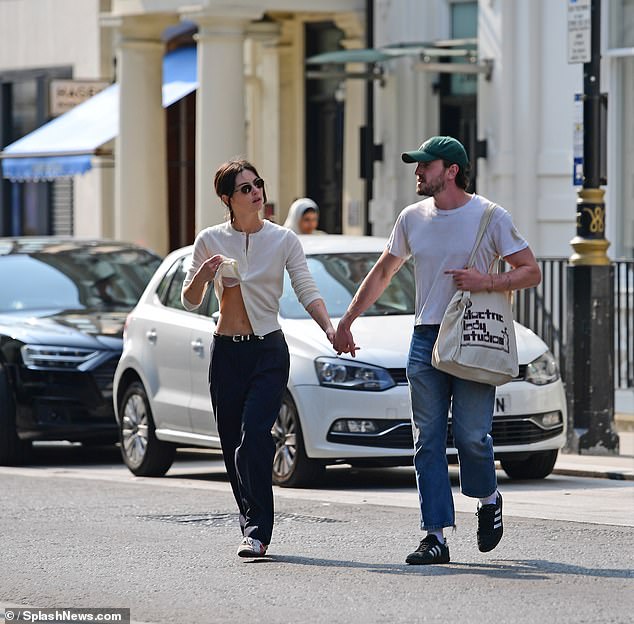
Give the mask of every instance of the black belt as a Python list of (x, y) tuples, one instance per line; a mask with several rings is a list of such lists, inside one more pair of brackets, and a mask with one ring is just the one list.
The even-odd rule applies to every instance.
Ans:
[(244, 335), (239, 334), (233, 335), (227, 335), (221, 334), (214, 332), (214, 339), (217, 340), (237, 343), (253, 341), (262, 341), (268, 338), (282, 333), (280, 329), (265, 335), (248, 334)]

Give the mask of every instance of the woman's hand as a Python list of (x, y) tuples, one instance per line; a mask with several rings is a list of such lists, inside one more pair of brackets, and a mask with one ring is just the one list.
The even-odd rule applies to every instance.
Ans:
[(225, 260), (225, 257), (219, 254), (216, 254), (203, 262), (200, 267), (196, 275), (205, 282), (211, 282), (214, 280), (219, 267)]
[(334, 344), (334, 341), (336, 333), (333, 327), (331, 326), (325, 330), (326, 335), (328, 339), (331, 344)]

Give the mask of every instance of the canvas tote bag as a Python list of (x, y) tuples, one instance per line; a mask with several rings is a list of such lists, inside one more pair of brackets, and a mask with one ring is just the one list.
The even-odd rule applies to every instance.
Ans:
[[(516, 339), (513, 322), (510, 292), (489, 292), (485, 291), (473, 293), (459, 290), (453, 296), (444, 314), (437, 339), (432, 352), (432, 365), (438, 369), (460, 378), (493, 385), (502, 385), (519, 374)], [(496, 206), (490, 203), (483, 214), (474, 246), (467, 267), (473, 266), (477, 251)]]

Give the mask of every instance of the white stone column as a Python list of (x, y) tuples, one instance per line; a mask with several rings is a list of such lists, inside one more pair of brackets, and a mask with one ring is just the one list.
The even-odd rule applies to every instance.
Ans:
[(119, 131), (116, 143), (114, 232), (116, 238), (135, 242), (151, 248), (162, 255), (168, 251), (168, 222), (165, 113), (162, 104), (162, 64), (164, 52), (161, 34), (168, 25), (174, 22), (174, 18), (147, 15), (142, 18), (121, 18), (118, 23), (117, 60), (117, 74), (120, 91), (119, 118)]
[(515, 26), (515, 75), (522, 77), (514, 81), (513, 105), (515, 120), (514, 144), (515, 148), (515, 196), (512, 204), (509, 208), (512, 212), (515, 225), (526, 239), (539, 250), (539, 242), (537, 238), (537, 206), (541, 191), (537, 174), (537, 158), (539, 150), (540, 127), (544, 123), (539, 114), (543, 76), (541, 69), (541, 26), (540, 21), (541, 3), (528, 0), (516, 1)]
[(306, 152), (312, 148), (305, 143), (305, 100), (304, 25), (299, 16), (285, 18), (281, 23), (281, 32), (278, 46), (279, 72), (279, 118), (284, 121), (280, 124), (279, 157), (282, 164), (279, 182), (279, 201), (282, 208), (279, 213), (282, 224), (285, 220), (292, 202), (306, 193), (305, 171), (306, 167)]
[[(362, 235), (365, 231), (365, 216), (364, 212), (365, 192), (364, 180), (360, 176), (360, 163), (363, 156), (360, 152), (360, 129), (366, 122), (366, 85), (365, 80), (342, 80), (339, 87), (341, 96), (345, 101), (344, 124), (344, 148), (342, 202), (342, 233), (349, 235)], [(349, 13), (336, 16), (335, 23), (345, 34), (345, 39), (341, 42), (346, 49), (358, 49), (364, 46), (365, 15), (361, 13)], [(363, 72), (367, 67), (363, 64), (347, 64), (346, 69), (352, 72)]]
[(267, 201), (274, 206), (274, 219), (276, 223), (283, 223), (288, 207), (280, 204), (280, 178), (282, 174), (280, 151), (281, 131), (280, 108), (280, 75), (279, 48), (278, 44), (281, 28), (277, 22), (252, 22), (247, 29), (247, 42), (249, 49), (249, 57), (247, 63), (248, 78), (247, 87), (247, 152), (266, 182)]
[(187, 15), (188, 19), (194, 19), (200, 28), (197, 37), (198, 78), (199, 86), (197, 91), (196, 180), (196, 231), (223, 221), (225, 217), (225, 208), (215, 194), (213, 183), (214, 173), (220, 164), (235, 157), (246, 157), (244, 43), (246, 26), (250, 20), (260, 16), (260, 11), (249, 12), (227, 8), (224, 12)]
[(92, 159), (92, 169), (84, 175), (75, 176), (73, 185), (74, 199), (74, 235), (80, 237), (114, 238), (114, 173), (115, 169), (114, 158), (112, 154), (109, 155), (95, 155)]
[[(516, 158), (514, 102), (513, 98), (516, 90), (515, 81), (522, 78), (520, 74), (518, 79), (515, 39), (517, 2), (505, 2), (492, 4), (481, 0), (479, 4), (478, 53), (481, 58), (494, 58), (494, 66), (491, 80), (487, 81), (481, 75), (478, 79), (478, 128), (479, 138), (487, 140), (488, 155), (486, 159), (480, 159), (478, 166), (478, 192), (490, 198), (514, 214)], [(526, 119), (521, 123), (528, 123)]]

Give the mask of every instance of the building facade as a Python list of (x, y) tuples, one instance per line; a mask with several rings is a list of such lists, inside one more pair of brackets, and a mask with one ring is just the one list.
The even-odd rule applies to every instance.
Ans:
[[(387, 234), (401, 208), (415, 200), (413, 168), (402, 163), (399, 155), (433, 134), (451, 134), (463, 140), (472, 158), (474, 189), (507, 207), (538, 255), (571, 255), (569, 242), (575, 234), (576, 189), (572, 179), (576, 115), (575, 95), (583, 91), (583, 64), (568, 64), (568, 0), (243, 0), (238, 4), (222, 0), (17, 0), (0, 4), (0, 104), (3, 177), (0, 205), (2, 234), (72, 233), (79, 236), (108, 236), (140, 242), (163, 252), (191, 241), (197, 229), (222, 221), (225, 213), (213, 190), (212, 172), (227, 158), (243, 154), (256, 164), (267, 182), (267, 216), (281, 223), (293, 199), (308, 194), (321, 206), (321, 228), (331, 232)], [(634, 255), (634, 0), (609, 0), (602, 4), (602, 91), (607, 94), (606, 153), (606, 230), (611, 258)], [(63, 79), (114, 85), (65, 114), (52, 118), (51, 82)], [(64, 146), (55, 131), (63, 130)], [(107, 117), (110, 125), (100, 134)]]

